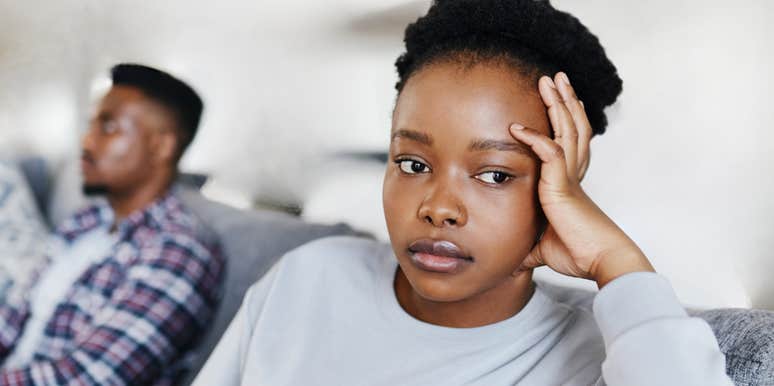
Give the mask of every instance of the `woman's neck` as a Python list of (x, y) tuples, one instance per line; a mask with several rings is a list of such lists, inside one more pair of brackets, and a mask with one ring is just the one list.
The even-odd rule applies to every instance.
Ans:
[(532, 271), (525, 271), (509, 277), (498, 285), (474, 296), (460, 301), (450, 302), (439, 302), (422, 298), (413, 288), (399, 266), (394, 283), (395, 294), (402, 308), (416, 319), (439, 326), (459, 328), (468, 328), (484, 326), (505, 320), (517, 314), (528, 302), (534, 292), (534, 286), (532, 280)]

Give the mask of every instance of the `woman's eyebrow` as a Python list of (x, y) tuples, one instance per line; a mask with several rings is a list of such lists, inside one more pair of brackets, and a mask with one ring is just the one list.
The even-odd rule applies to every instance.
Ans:
[(412, 130), (406, 129), (400, 129), (393, 132), (391, 136), (391, 141), (393, 141), (397, 138), (404, 138), (418, 142), (428, 146), (432, 145), (433, 141), (431, 137), (427, 134), (420, 132)]
[(471, 151), (486, 151), (490, 150), (507, 151), (513, 151), (534, 158), (537, 157), (532, 150), (526, 145), (520, 142), (514, 141), (508, 141), (488, 139), (478, 139), (471, 142), (468, 148)]

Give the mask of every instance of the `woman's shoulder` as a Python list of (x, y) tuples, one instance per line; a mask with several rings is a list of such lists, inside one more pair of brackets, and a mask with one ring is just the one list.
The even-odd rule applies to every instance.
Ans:
[(353, 236), (330, 236), (314, 240), (304, 244), (288, 252), (285, 256), (292, 256), (305, 255), (316, 256), (332, 254), (345, 258), (357, 256), (358, 257), (364, 253), (378, 251), (390, 245), (372, 238)]
[(592, 305), (597, 292), (584, 287), (563, 285), (543, 280), (535, 280), (536, 284), (542, 293), (558, 304), (570, 309), (591, 313), (592, 309)]
[(286, 288), (290, 286), (294, 291), (301, 292), (306, 288), (314, 291), (333, 286), (362, 286), (371, 283), (380, 276), (388, 274), (391, 265), (396, 264), (389, 244), (368, 238), (347, 236), (335, 236), (318, 239), (305, 244), (285, 254), (272, 269), (274, 277), (275, 285), (281, 285)]
[(309, 269), (306, 267), (323, 268), (327, 267), (351, 269), (368, 268), (373, 265), (379, 265), (389, 258), (391, 250), (389, 245), (374, 239), (354, 236), (333, 236), (314, 240), (290, 251), (281, 259), (280, 263), (295, 269)]
[(592, 306), (596, 293), (587, 289), (570, 287), (542, 281), (536, 281), (538, 291), (548, 302), (552, 311), (552, 318), (563, 318), (561, 337), (556, 342), (556, 349), (547, 354), (548, 362), (556, 364), (563, 363), (567, 368), (562, 371), (570, 371), (579, 374), (590, 371), (594, 373), (598, 371), (605, 356), (605, 351), (603, 339), (592, 310)]
[(255, 321), (259, 314), (274, 307), (281, 307), (282, 314), (310, 312), (309, 304), (328, 304), (332, 301), (346, 303), (350, 306), (359, 302), (357, 296), (374, 293), (375, 287), (386, 276), (394, 273), (396, 263), (388, 244), (371, 239), (354, 237), (336, 236), (316, 240), (303, 245), (287, 253), (257, 282), (249, 290), (245, 299), (248, 310), (248, 320)]

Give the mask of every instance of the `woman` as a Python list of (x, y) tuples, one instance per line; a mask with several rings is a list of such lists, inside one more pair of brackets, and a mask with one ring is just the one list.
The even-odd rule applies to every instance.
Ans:
[[(513, 384), (536, 385), (729, 385), (722, 356), (710, 328), (701, 320), (688, 318), (665, 279), (656, 274), (641, 250), (594, 204), (579, 185), (589, 161), (589, 139), (607, 126), (603, 108), (615, 102), (622, 84), (597, 38), (573, 17), (552, 8), (548, 2), (529, 0), (436, 0), (428, 13), (406, 29), (406, 52), (398, 60), (398, 96), (392, 121), (390, 159), (384, 178), (383, 205), (392, 247), (368, 240), (341, 238), (313, 242), (290, 253), (248, 292), (242, 308), (197, 380), (200, 385), (350, 385)], [(563, 274), (594, 280), (601, 290), (595, 297), (564, 296), (532, 283), (532, 268), (544, 264)]]

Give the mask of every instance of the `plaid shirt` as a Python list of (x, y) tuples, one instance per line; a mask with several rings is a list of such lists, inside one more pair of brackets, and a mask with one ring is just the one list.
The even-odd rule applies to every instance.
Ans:
[[(0, 385), (171, 385), (182, 371), (177, 365), (206, 329), (215, 309), (224, 263), (215, 241), (171, 192), (147, 207), (130, 215), (117, 226), (118, 240), (107, 257), (93, 264), (77, 279), (46, 325), (43, 337), (31, 363), (20, 369), (0, 369)], [(20, 338), (29, 315), (28, 302), (10, 300), (0, 306), (0, 358), (6, 358)], [(105, 206), (94, 206), (81, 212), (66, 222), (57, 231), (68, 243), (83, 234), (112, 220), (110, 209)]]

